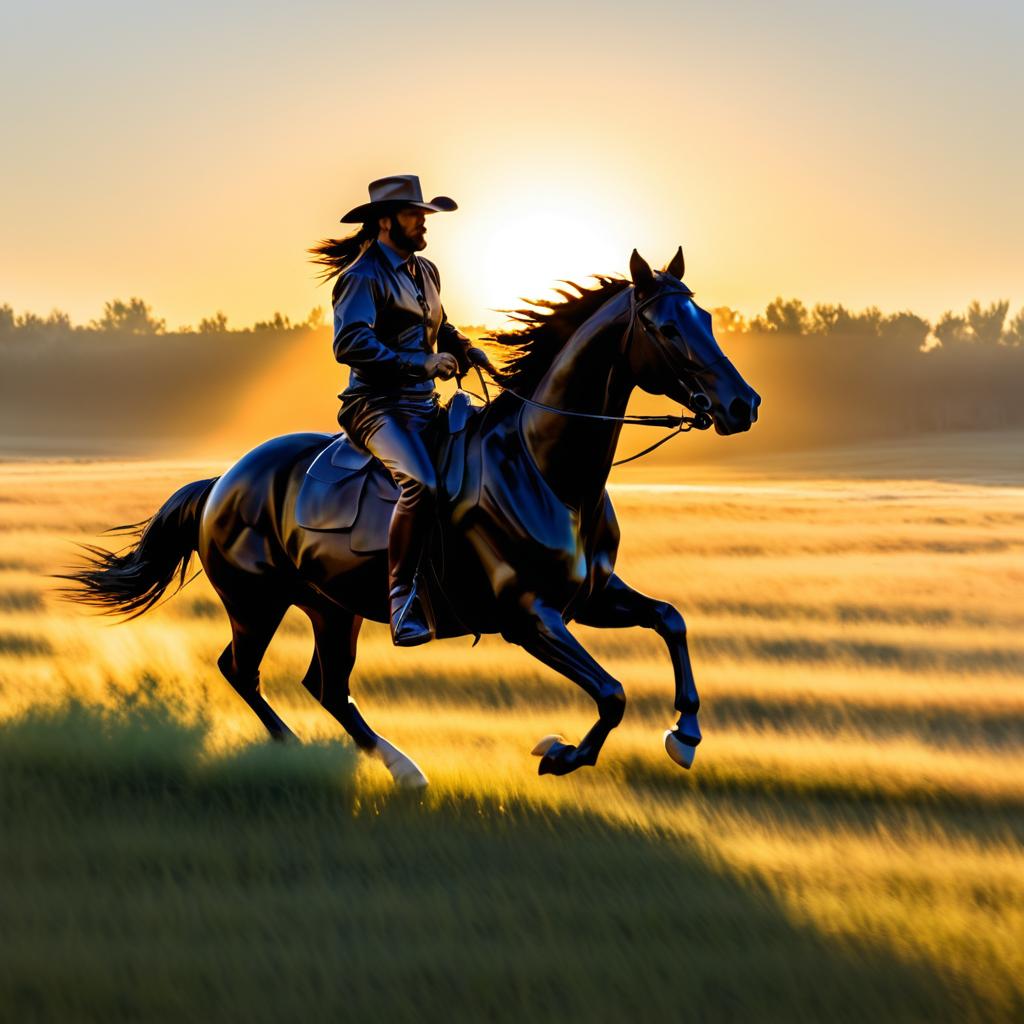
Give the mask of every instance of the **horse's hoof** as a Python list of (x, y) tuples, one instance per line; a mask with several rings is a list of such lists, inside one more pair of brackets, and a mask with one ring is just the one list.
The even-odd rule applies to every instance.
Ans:
[(419, 767), (414, 761), (392, 744), (383, 738), (379, 738), (373, 753), (385, 764), (392, 776), (393, 780), (398, 787), (405, 789), (421, 789), (428, 786), (428, 779)]
[(548, 754), (552, 747), (556, 744), (565, 744), (565, 738), (559, 734), (552, 734), (541, 738), (530, 753), (534, 756), (543, 757)]
[(542, 776), (548, 774), (559, 776), (564, 776), (582, 766), (574, 757), (577, 750), (576, 746), (564, 743), (555, 738), (541, 759), (538, 768), (538, 774)]
[(695, 746), (680, 741), (672, 730), (666, 730), (664, 737), (665, 749), (672, 761), (685, 769), (689, 769), (692, 765), (696, 750)]

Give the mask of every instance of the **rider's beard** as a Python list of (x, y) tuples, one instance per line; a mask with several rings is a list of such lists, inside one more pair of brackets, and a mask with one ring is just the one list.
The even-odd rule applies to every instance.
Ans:
[(425, 247), (425, 239), (407, 234), (397, 218), (393, 217), (391, 221), (391, 226), (389, 232), (389, 239), (395, 248), (407, 252), (414, 252), (421, 248)]

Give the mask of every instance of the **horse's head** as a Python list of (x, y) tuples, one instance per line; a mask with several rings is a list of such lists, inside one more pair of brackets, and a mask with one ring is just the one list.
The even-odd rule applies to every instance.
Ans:
[(719, 435), (747, 431), (757, 418), (761, 398), (745, 381), (720, 348), (712, 332), (711, 315), (693, 301), (692, 292), (683, 284), (684, 258), (681, 247), (663, 271), (655, 273), (635, 249), (629, 262), (633, 286), (632, 327), (628, 341), (630, 364), (638, 386), (652, 394), (663, 394), (697, 412), (708, 412)]

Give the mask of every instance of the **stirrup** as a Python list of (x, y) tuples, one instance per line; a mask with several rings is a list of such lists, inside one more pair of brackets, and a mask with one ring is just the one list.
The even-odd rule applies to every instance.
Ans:
[(390, 596), (390, 622), (392, 641), (395, 646), (415, 646), (428, 642), (434, 637), (425, 615), (419, 595), (416, 581), (410, 586), (393, 587)]

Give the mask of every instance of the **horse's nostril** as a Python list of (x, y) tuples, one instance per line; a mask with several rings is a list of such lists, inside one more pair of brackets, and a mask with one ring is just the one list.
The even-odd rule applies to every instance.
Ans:
[(749, 424), (752, 420), (752, 409), (751, 404), (737, 397), (730, 403), (729, 410), (730, 415), (735, 421)]

